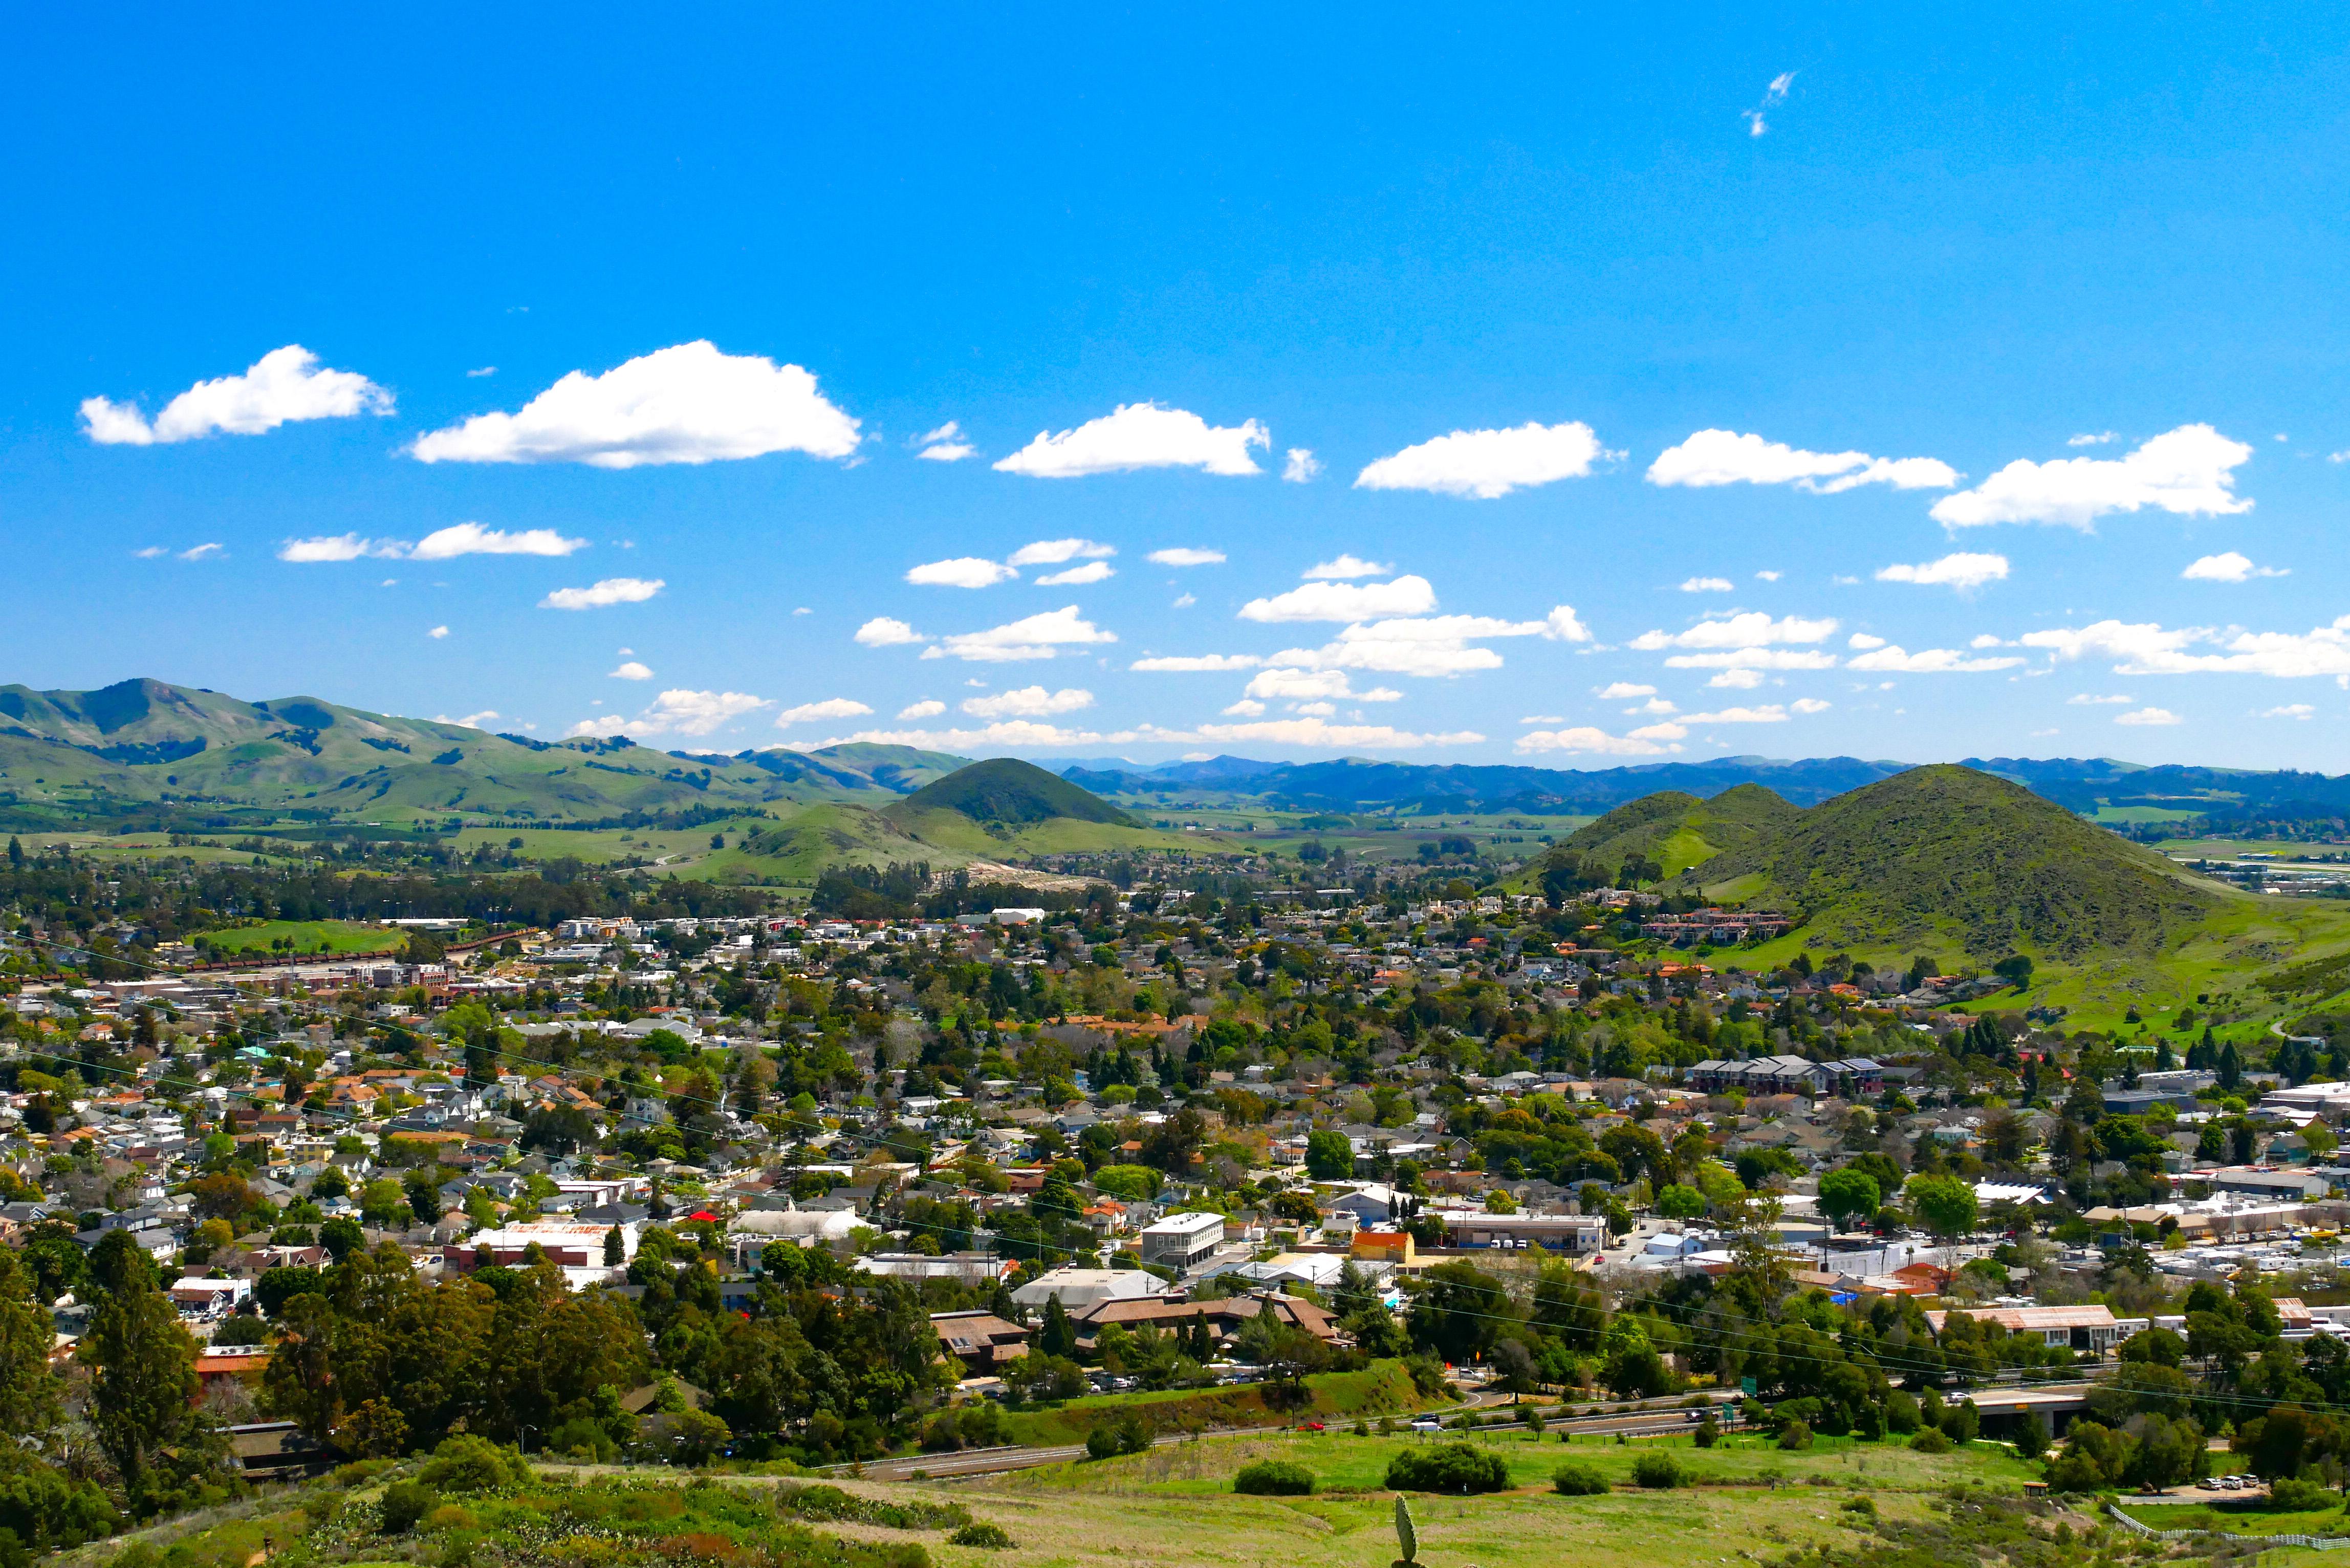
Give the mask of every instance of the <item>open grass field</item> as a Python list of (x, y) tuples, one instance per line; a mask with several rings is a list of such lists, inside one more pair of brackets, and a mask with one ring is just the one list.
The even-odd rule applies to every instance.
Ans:
[[(1514, 1490), (1478, 1498), (1411, 1497), (1422, 1562), (1435, 1568), (1666, 1568), (1731, 1562), (1817, 1545), (1849, 1552), (1866, 1544), (1866, 1517), (1840, 1506), (1849, 1498), (1866, 1497), (1883, 1518), (1924, 1521), (1943, 1490), (1962, 1483), (2014, 1491), (2031, 1473), (2004, 1449), (1981, 1445), (1934, 1457), (1884, 1444), (1823, 1444), (1809, 1453), (1783, 1454), (1754, 1438), (1701, 1452), (1681, 1438), (1665, 1440), (1702, 1485), (1656, 1492), (1630, 1487), (1631, 1463), (1659, 1443), (1528, 1441), (1522, 1434), (1493, 1442), (1511, 1462)], [(951, 1487), (974, 1513), (1001, 1522), (1021, 1544), (1023, 1562), (1055, 1568), (1171, 1568), (1192, 1564), (1259, 1564), (1286, 1568), (1383, 1568), (1397, 1556), (1391, 1496), (1381, 1486), (1388, 1458), (1421, 1439), (1336, 1435), (1222, 1438), (1164, 1447), (1133, 1458), (1058, 1467)], [(1274, 1499), (1232, 1495), (1230, 1477), (1245, 1463), (1273, 1457), (1313, 1469), (1322, 1484), (1312, 1497)], [(1548, 1486), (1551, 1471), (1569, 1459), (1598, 1468), (1622, 1489), (1594, 1497), (1559, 1497)]]
[[(291, 950), (296, 953), (325, 952), (338, 954), (389, 952), (401, 948), (409, 939), (398, 929), (353, 922), (324, 920), (320, 921), (275, 921), (204, 932), (209, 943), (215, 950), (231, 954)], [(275, 947), (280, 940), (291, 944), (284, 949)]]

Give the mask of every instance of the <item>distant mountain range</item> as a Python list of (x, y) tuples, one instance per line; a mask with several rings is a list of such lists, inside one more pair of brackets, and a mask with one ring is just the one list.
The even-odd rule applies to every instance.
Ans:
[[(1845, 757), (1787, 760), (1749, 756), (1578, 771), (1503, 765), (1417, 764), (1349, 759), (1328, 763), (1284, 763), (1227, 756), (1149, 768), (1124, 763), (1065, 765), (1062, 775), (1099, 794), (1158, 799), (1243, 795), (1289, 809), (1353, 812), (1392, 808), (1433, 813), (1602, 814), (1663, 791), (1710, 798), (1741, 784), (1760, 784), (1789, 803), (1804, 807), (1907, 771), (1916, 764)], [(2085, 815), (2106, 806), (2146, 806), (2205, 815), (2217, 822), (2306, 819), (2350, 815), (2350, 774), (2136, 764), (2106, 759), (1970, 758), (1959, 764), (2010, 780)]]
[[(624, 737), (550, 742), (443, 722), (385, 716), (302, 695), (256, 702), (153, 680), (131, 680), (89, 692), (0, 686), (0, 829), (29, 831), (97, 826), (220, 831), (278, 824), (413, 826), (452, 813), (573, 824), (702, 821), (779, 803), (882, 808), (967, 765), (972, 759), (908, 747), (853, 744), (805, 753), (777, 747), (722, 754), (641, 746)], [(1908, 771), (1910, 763), (1843, 757), (1789, 760), (1746, 756), (1579, 771), (1510, 765), (1422, 764), (1358, 759), (1295, 763), (1226, 756), (1150, 767), (1115, 760), (1059, 764), (1059, 776), (1083, 790), (1153, 811), (1178, 802), (1248, 803), (1312, 813), (1599, 815), (1663, 791), (1711, 800), (1740, 785), (1754, 784), (1805, 807)], [(2149, 806), (2245, 824), (2350, 815), (2350, 774), (2135, 765), (2106, 759), (1989, 758), (1966, 763), (2085, 815), (2109, 806)]]
[(843, 745), (805, 753), (778, 749), (723, 756), (659, 751), (619, 738), (546, 742), (452, 723), (380, 715), (302, 695), (257, 702), (146, 679), (85, 692), (0, 687), (0, 828), (36, 831), (98, 826), (224, 832), (277, 824), (411, 826), (455, 814), (490, 814), (504, 820), (629, 824), (710, 820), (778, 802), (888, 804), (962, 766), (967, 759), (899, 746)]

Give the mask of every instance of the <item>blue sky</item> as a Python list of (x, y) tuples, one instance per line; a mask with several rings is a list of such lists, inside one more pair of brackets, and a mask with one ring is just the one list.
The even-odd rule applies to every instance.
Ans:
[(809, 743), (862, 734), (1033, 756), (1351, 755), (1575, 766), (1720, 754), (2085, 755), (2341, 770), (2350, 648), (2337, 523), (2350, 488), (2343, 311), (2350, 19), (2304, 7), (1973, 8), (1896, 16), (1855, 5), (1758, 18), (1746, 8), (1135, 9), (411, 10), (390, 21), (256, 10), (234, 18), (29, 16), (0, 69), (0, 532), (10, 569), (7, 680), (85, 688), (142, 673), (260, 698), (295, 693), (556, 737), (584, 726), (687, 750)]

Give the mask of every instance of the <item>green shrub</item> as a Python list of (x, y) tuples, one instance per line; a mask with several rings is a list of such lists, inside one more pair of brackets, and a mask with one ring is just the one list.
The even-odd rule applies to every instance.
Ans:
[(1316, 1479), (1313, 1472), (1295, 1463), (1280, 1460), (1262, 1460), (1244, 1467), (1234, 1476), (1232, 1486), (1237, 1494), (1278, 1496), (1309, 1495), (1315, 1490)]
[(2309, 1511), (2332, 1508), (2338, 1501), (2331, 1490), (2322, 1482), (2296, 1478), (2282, 1478), (2272, 1483), (2270, 1490), (2271, 1507), (2282, 1511)]
[(332, 1479), (338, 1484), (347, 1488), (361, 1485), (392, 1467), (392, 1461), (380, 1459), (362, 1459), (347, 1463), (336, 1469), (332, 1473)]
[(1408, 1449), (1394, 1456), (1388, 1469), (1385, 1484), (1388, 1490), (1430, 1491), (1461, 1495), (1505, 1490), (1511, 1484), (1508, 1465), (1500, 1454), (1465, 1443), (1449, 1443), (1431, 1449)]
[(1651, 1490), (1670, 1490), (1686, 1484), (1687, 1477), (1672, 1455), (1663, 1451), (1649, 1451), (1642, 1454), (1634, 1462), (1632, 1472), (1634, 1480), (1642, 1488)]
[(441, 1499), (433, 1489), (417, 1480), (396, 1482), (385, 1490), (380, 1503), (383, 1533), (405, 1534), (440, 1505)]
[(1808, 1423), (1801, 1419), (1792, 1419), (1784, 1425), (1778, 1435), (1777, 1445), (1782, 1450), (1799, 1451), (1810, 1449), (1814, 1438), (1813, 1429)]
[(1952, 1445), (1948, 1438), (1938, 1428), (1929, 1427), (1921, 1429), (1911, 1438), (1909, 1446), (1915, 1451), (1930, 1454), (1939, 1454), (1950, 1451)]
[(802, 1519), (830, 1521), (846, 1521), (904, 1530), (938, 1530), (962, 1526), (972, 1522), (968, 1511), (960, 1503), (900, 1502), (853, 1494), (831, 1484), (785, 1484), (775, 1489), (775, 1507), (778, 1512)]
[(1138, 1416), (1129, 1412), (1113, 1425), (1098, 1428), (1088, 1434), (1085, 1445), (1088, 1458), (1098, 1460), (1120, 1455), (1146, 1452), (1151, 1446), (1151, 1434)]
[(1559, 1468), (1553, 1475), (1554, 1489), (1559, 1494), (1568, 1496), (1601, 1495), (1610, 1491), (1609, 1482), (1595, 1467), (1578, 1463), (1569, 1463)]
[(417, 1474), (419, 1481), (444, 1493), (462, 1494), (491, 1490), (506, 1486), (527, 1486), (532, 1479), (528, 1467), (515, 1450), (495, 1445), (478, 1436), (461, 1434), (444, 1439)]
[(950, 1544), (987, 1549), (1009, 1549), (1016, 1544), (1002, 1527), (988, 1521), (974, 1521), (953, 1532), (948, 1538)]

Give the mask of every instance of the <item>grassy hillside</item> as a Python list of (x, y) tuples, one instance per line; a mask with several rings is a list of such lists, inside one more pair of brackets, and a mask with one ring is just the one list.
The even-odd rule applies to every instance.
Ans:
[(852, 745), (804, 753), (779, 749), (730, 756), (663, 752), (620, 737), (549, 742), (445, 722), (380, 715), (305, 696), (255, 702), (147, 679), (81, 693), (0, 686), (0, 826), (36, 831), (87, 825), (238, 831), (276, 823), (522, 825), (532, 821), (597, 822), (649, 817), (690, 822), (771, 805), (851, 800), (881, 805), (962, 767), (963, 758), (903, 747)]
[(2104, 949), (2151, 957), (2173, 947), (2226, 908), (2230, 894), (2013, 784), (1961, 766), (1918, 768), (1830, 800), (1683, 875), (1679, 885), (1751, 906), (1807, 915), (1810, 944), (1833, 947), (1951, 945), (1985, 961), (2015, 950), (2070, 961)]
[(1704, 800), (1679, 791), (1660, 792), (1618, 807), (1586, 825), (1541, 856), (1518, 880), (1537, 888), (1544, 870), (1570, 857), (1586, 867), (1615, 867), (1636, 857), (1661, 865), (1667, 876), (1675, 876), (1726, 852), (1749, 849), (1764, 836), (1794, 823), (1799, 809), (1761, 784), (1745, 783)]
[(1138, 820), (1086, 790), (1030, 763), (1011, 758), (997, 758), (968, 765), (908, 795), (893, 810), (901, 817), (947, 811), (957, 813), (975, 822), (1015, 828), (1059, 818), (1134, 827), (1142, 826)]
[(924, 846), (933, 864), (957, 864), (957, 857), (998, 859), (1038, 855), (1149, 848), (1213, 853), (1229, 846), (1215, 839), (1156, 829), (1082, 788), (1024, 762), (1000, 757), (968, 766), (887, 806), (879, 814), (892, 829)]
[[(653, 1466), (614, 1470), (539, 1462), (530, 1482), (456, 1495), (406, 1533), (387, 1535), (380, 1506), (386, 1485), (415, 1476), (416, 1460), (369, 1476), (359, 1467), (172, 1521), (142, 1532), (140, 1561), (190, 1568), (243, 1568), (273, 1553), (317, 1568), (418, 1563), (590, 1561), (606, 1568), (689, 1563), (756, 1563), (777, 1568), (971, 1568), (1020, 1562), (1071, 1568), (1182, 1568), (1278, 1563), (1292, 1568), (1372, 1568), (1395, 1557), (1394, 1498), (1381, 1485), (1388, 1461), (1419, 1439), (1330, 1432), (1179, 1441), (1111, 1461), (1074, 1463), (956, 1482), (878, 1482), (835, 1471), (816, 1486), (724, 1461), (703, 1471)], [(1619, 1444), (1514, 1434), (1476, 1439), (1508, 1464), (1513, 1490), (1472, 1497), (1409, 1494), (1419, 1561), (1435, 1568), (1548, 1568), (1564, 1557), (1585, 1568), (1709, 1568), (1724, 1562), (1964, 1563), (1972, 1568), (2028, 1568), (2072, 1559), (2049, 1541), (2059, 1521), (2079, 1532), (2097, 1522), (2093, 1514), (2020, 1495), (2034, 1469), (1987, 1442), (1929, 1456), (1898, 1445), (1821, 1438), (1809, 1451), (1782, 1453), (1761, 1438), (1737, 1437), (1701, 1452), (1685, 1437)], [(1310, 1497), (1241, 1496), (1230, 1489), (1239, 1468), (1268, 1458), (1303, 1465), (1320, 1483)], [(1636, 1458), (1668, 1449), (1688, 1479), (1673, 1490), (1643, 1490), (1630, 1479)], [(1612, 1487), (1600, 1495), (1562, 1497), (1547, 1482), (1568, 1461), (1596, 1470)], [(1017, 1546), (1011, 1552), (953, 1543), (949, 1530), (973, 1517), (999, 1526)], [(113, 1539), (58, 1557), (65, 1568), (98, 1568), (126, 1547)]]

